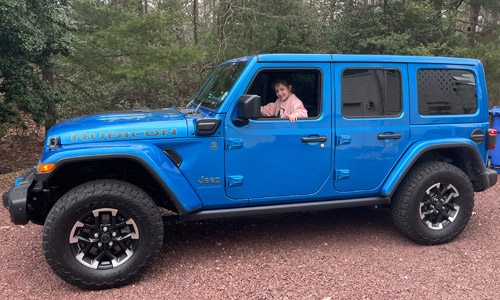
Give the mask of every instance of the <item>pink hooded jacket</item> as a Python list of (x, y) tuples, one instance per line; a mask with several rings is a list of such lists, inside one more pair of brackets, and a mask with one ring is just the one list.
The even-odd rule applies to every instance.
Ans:
[(307, 118), (308, 116), (307, 110), (305, 108), (302, 101), (294, 94), (291, 94), (285, 101), (281, 101), (278, 99), (274, 102), (268, 104), (262, 107), (261, 108), (261, 112), (262, 116), (278, 116), (278, 112), (280, 118), (288, 118), (289, 115), (294, 114), (299, 118)]

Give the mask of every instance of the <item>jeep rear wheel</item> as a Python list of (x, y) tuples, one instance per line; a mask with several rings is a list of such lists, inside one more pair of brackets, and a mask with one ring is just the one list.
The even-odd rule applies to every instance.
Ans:
[(163, 240), (163, 224), (158, 208), (148, 194), (137, 187), (126, 182), (115, 180), (95, 180), (81, 185), (71, 190), (59, 199), (50, 212), (46, 220), (43, 235), (43, 249), (47, 262), (57, 275), (69, 283), (83, 288), (94, 289), (117, 287), (128, 283), (139, 277), (154, 260), (158, 256)]
[(420, 244), (429, 245), (446, 243), (457, 237), (463, 230), (467, 224), (472, 213), (474, 202), (474, 196), (472, 184), (466, 174), (458, 168), (448, 163), (434, 161), (416, 165), (407, 175), (392, 198), (391, 210), (394, 221), (398, 229), (407, 237)]

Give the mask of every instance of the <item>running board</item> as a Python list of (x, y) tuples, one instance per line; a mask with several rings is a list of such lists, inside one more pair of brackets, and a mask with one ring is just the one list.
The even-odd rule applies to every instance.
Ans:
[(337, 200), (313, 202), (264, 206), (263, 206), (210, 210), (206, 210), (186, 215), (168, 217), (164, 217), (165, 221), (176, 219), (184, 221), (193, 221), (219, 219), (241, 217), (248, 217), (299, 212), (306, 212), (345, 208), (377, 205), (390, 204), (390, 198), (386, 197), (373, 197), (371, 198), (363, 198), (343, 200)]

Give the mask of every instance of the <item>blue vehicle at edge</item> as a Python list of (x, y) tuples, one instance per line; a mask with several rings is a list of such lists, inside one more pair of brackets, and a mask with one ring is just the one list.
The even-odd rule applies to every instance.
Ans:
[[(474, 59), (396, 56), (304, 54), (267, 54), (234, 59), (219, 65), (193, 100), (186, 107), (155, 110), (145, 108), (83, 116), (61, 122), (48, 131), (43, 154), (38, 163), (3, 196), (3, 205), (9, 210), (13, 224), (44, 223), (43, 248), (47, 261), (56, 274), (71, 284), (90, 289), (109, 288), (129, 283), (145, 271), (159, 253), (163, 238), (163, 220), (197, 220), (319, 210), (347, 207), (390, 205), (395, 224), (404, 235), (420, 244), (439, 244), (453, 240), (465, 227), (473, 210), (473, 192), (482, 191), (496, 184), (498, 173), (488, 168), (488, 151), (496, 145), (496, 130), (489, 129), (487, 96), (482, 63)], [(295, 78), (294, 85), (311, 114), (292, 123), (288, 120), (261, 116), (260, 107), (274, 97), (271, 82), (284, 74)]]

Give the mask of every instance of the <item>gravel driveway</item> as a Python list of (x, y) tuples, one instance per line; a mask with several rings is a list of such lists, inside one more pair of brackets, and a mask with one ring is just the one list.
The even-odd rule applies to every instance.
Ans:
[[(52, 273), (44, 259), (41, 246), (42, 227), (36, 225), (16, 226), (10, 223), (7, 211), (1, 207), (0, 215), (0, 299), (243, 299), (494, 299), (500, 299), (500, 184), (485, 192), (476, 194), (475, 211), (468, 226), (456, 241), (440, 246), (419, 246), (408, 240), (397, 232), (387, 209), (345, 209), (315, 213), (293, 214), (269, 217), (190, 223), (165, 224), (164, 246), (157, 262), (140, 281), (125, 287), (102, 291), (84, 291), (67, 284)], [(5, 192), (14, 178), (24, 172), (18, 172), (0, 176), (0, 193)]]

